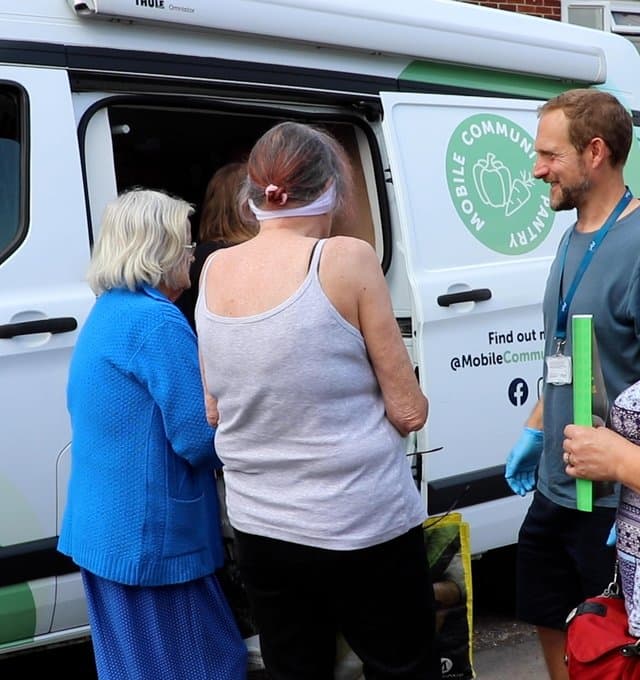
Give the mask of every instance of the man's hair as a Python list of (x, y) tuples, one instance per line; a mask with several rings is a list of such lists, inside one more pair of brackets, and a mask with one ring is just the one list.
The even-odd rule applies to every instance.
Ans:
[(568, 121), (569, 141), (579, 153), (583, 152), (594, 137), (599, 137), (603, 139), (610, 151), (610, 160), (613, 167), (624, 164), (630, 151), (633, 135), (633, 121), (630, 114), (615, 96), (600, 90), (586, 88), (569, 90), (549, 100), (538, 109), (538, 117), (556, 110), (562, 110)]
[(97, 240), (93, 252), (87, 278), (92, 289), (97, 295), (114, 288), (127, 288), (133, 291), (145, 284), (155, 287), (162, 283), (170, 288), (178, 288), (178, 277), (191, 253), (184, 247), (191, 240), (189, 218), (194, 208), (184, 200), (172, 197), (160, 191), (135, 188), (120, 195), (106, 207)]

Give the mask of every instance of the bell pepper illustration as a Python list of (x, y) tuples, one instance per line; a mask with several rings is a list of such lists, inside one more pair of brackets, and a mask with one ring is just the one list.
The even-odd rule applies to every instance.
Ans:
[(530, 187), (532, 187), (535, 181), (531, 174), (525, 171), (521, 171), (520, 178), (514, 179), (510, 192), (508, 201), (505, 207), (505, 215), (508, 217), (524, 206), (531, 197)]
[(476, 189), (481, 199), (484, 204), (495, 208), (506, 207), (511, 191), (511, 174), (508, 168), (500, 161), (496, 159), (495, 154), (489, 152), (485, 158), (478, 160), (473, 167), (473, 176)]

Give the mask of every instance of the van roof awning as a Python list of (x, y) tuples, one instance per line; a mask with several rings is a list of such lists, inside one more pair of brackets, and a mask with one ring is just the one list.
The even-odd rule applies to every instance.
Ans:
[(606, 81), (606, 59), (603, 49), (581, 28), (544, 19), (447, 0), (353, 0), (348, 3), (338, 0), (234, 0), (230, 2), (213, 2), (206, 0), (136, 0), (135, 4), (129, 0), (67, 0), (78, 16), (125, 20), (129, 22), (157, 22), (227, 31), (336, 47), (445, 62), (451, 62), (454, 49), (456, 62), (498, 70), (531, 74), (595, 84)]

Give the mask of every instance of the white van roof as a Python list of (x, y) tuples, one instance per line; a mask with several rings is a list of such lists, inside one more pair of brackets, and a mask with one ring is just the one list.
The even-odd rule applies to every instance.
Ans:
[[(5, 2), (0, 7), (0, 30), (4, 39), (29, 40), (125, 49), (160, 50), (164, 52), (202, 56), (220, 56), (215, 44), (228, 40), (247, 45), (247, 34), (254, 35), (263, 45), (244, 58), (273, 63), (275, 53), (296, 52), (296, 47), (312, 45), (325, 48), (327, 54), (336, 48), (351, 53), (356, 63), (366, 58), (370, 63), (403, 58), (434, 61), (597, 84), (607, 83), (611, 60), (617, 63), (615, 88), (618, 92), (632, 93), (637, 70), (619, 68), (621, 64), (631, 64), (640, 57), (629, 41), (613, 34), (550, 20), (449, 0), (318, 0), (233, 0), (227, 3), (204, 0), (33, 0)], [(323, 52), (314, 51), (315, 62), (323, 59)]]

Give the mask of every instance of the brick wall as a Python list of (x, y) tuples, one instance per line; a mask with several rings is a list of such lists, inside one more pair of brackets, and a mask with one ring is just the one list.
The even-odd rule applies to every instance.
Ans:
[(482, 5), (505, 10), (518, 12), (556, 20), (560, 20), (561, 13), (560, 6), (560, 0), (465, 0), (473, 4)]

